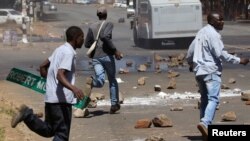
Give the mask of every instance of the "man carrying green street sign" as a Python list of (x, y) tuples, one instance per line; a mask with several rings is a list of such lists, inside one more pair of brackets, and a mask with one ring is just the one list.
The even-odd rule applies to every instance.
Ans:
[[(7, 80), (21, 85), (25, 87), (29, 88), (42, 94), (45, 94), (46, 90), (46, 79), (44, 78), (31, 73), (17, 68), (12, 68), (9, 74), (6, 79)], [(84, 99), (80, 100), (78, 100), (76, 104), (74, 106), (77, 108), (83, 109), (87, 107), (90, 101), (90, 100), (89, 96), (84, 96)]]
[[(76, 51), (75, 50), (82, 47), (84, 40), (84, 34), (80, 27), (74, 26), (70, 26), (66, 31), (66, 36), (67, 42), (55, 49), (50, 57), (47, 58), (40, 66), (40, 74), (43, 78), (38, 77), (34, 75), (28, 73), (24, 73), (16, 69), (12, 70), (10, 74), (7, 79), (14, 82), (30, 88), (37, 91), (41, 92), (45, 91), (44, 97), (45, 105), (45, 120), (38, 118), (33, 112), (33, 110), (24, 104), (20, 106), (16, 114), (14, 114), (12, 118), (11, 125), (14, 129), (20, 122), (24, 122), (27, 125), (29, 129), (38, 134), (44, 137), (54, 137), (53, 140), (58, 141), (69, 141), (69, 135), (70, 131), (72, 116), (72, 105), (76, 104), (77, 100), (84, 100), (84, 95), (82, 90), (75, 86)], [(45, 79), (42, 83), (42, 79), (46, 77), (46, 92), (44, 85)]]

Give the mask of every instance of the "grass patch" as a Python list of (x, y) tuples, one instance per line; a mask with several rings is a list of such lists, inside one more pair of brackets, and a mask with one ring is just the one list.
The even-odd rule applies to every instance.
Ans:
[(15, 112), (13, 109), (8, 108), (0, 107), (0, 114), (5, 114), (11, 116), (13, 116)]
[[(4, 115), (4, 114), (8, 116), (13, 116), (15, 112), (13, 109), (6, 107), (5, 107), (2, 105), (0, 105), (0, 115)], [(4, 127), (0, 127), (0, 141), (4, 141), (5, 137), (5, 128)]]
[(4, 136), (5, 132), (4, 128), (0, 127), (0, 141), (4, 141)]
[[(9, 108), (7, 108), (0, 106), (0, 114), (5, 114), (9, 116), (12, 116), (14, 114), (14, 110), (13, 110)], [(5, 130), (4, 127), (0, 127), (0, 141), (4, 141), (5, 134)]]

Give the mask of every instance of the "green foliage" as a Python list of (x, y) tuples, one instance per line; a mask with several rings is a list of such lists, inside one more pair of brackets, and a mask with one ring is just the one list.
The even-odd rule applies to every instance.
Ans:
[(4, 141), (4, 135), (5, 131), (4, 128), (0, 127), (0, 141)]
[(7, 109), (3, 107), (0, 107), (0, 114), (3, 114), (1, 113), (6, 114), (10, 116), (14, 115), (15, 111), (14, 113), (14, 110), (10, 109)]
[[(7, 108), (9, 109), (0, 106), (0, 114), (5, 114), (11, 116), (14, 114), (14, 110)], [(0, 127), (0, 141), (4, 141), (5, 134), (5, 130), (4, 127)]]

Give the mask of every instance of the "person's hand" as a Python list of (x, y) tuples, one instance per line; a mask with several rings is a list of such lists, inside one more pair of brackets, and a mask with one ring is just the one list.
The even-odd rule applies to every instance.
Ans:
[(241, 58), (240, 60), (240, 64), (247, 65), (249, 63), (249, 59), (245, 58)]
[(84, 97), (84, 95), (81, 89), (78, 89), (78, 88), (74, 86), (72, 91), (73, 91), (74, 94), (77, 99), (82, 100)]
[(193, 72), (193, 67), (189, 66), (189, 71), (192, 72)]
[(123, 58), (123, 54), (119, 51), (117, 50), (115, 53), (115, 57), (117, 60), (121, 60)]
[(193, 72), (193, 64), (189, 64), (189, 71), (192, 72)]

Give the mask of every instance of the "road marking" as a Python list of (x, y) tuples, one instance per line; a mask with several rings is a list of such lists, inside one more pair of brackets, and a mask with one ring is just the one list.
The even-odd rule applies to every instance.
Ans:
[[(142, 105), (146, 106), (155, 105), (159, 105), (163, 106), (165, 105), (169, 105), (173, 104), (173, 102), (181, 100), (197, 100), (200, 98), (200, 94), (198, 93), (188, 92), (180, 93), (174, 92), (176, 93), (167, 93), (161, 92), (157, 94), (148, 94), (152, 96), (144, 97), (129, 97), (125, 98), (122, 105), (125, 106), (129, 106)], [(232, 97), (241, 96), (241, 90), (236, 88), (237, 89), (229, 90), (221, 90), (221, 94), (220, 97)], [(102, 100), (99, 100), (97, 103), (98, 106), (110, 106), (110, 100), (106, 99)]]

